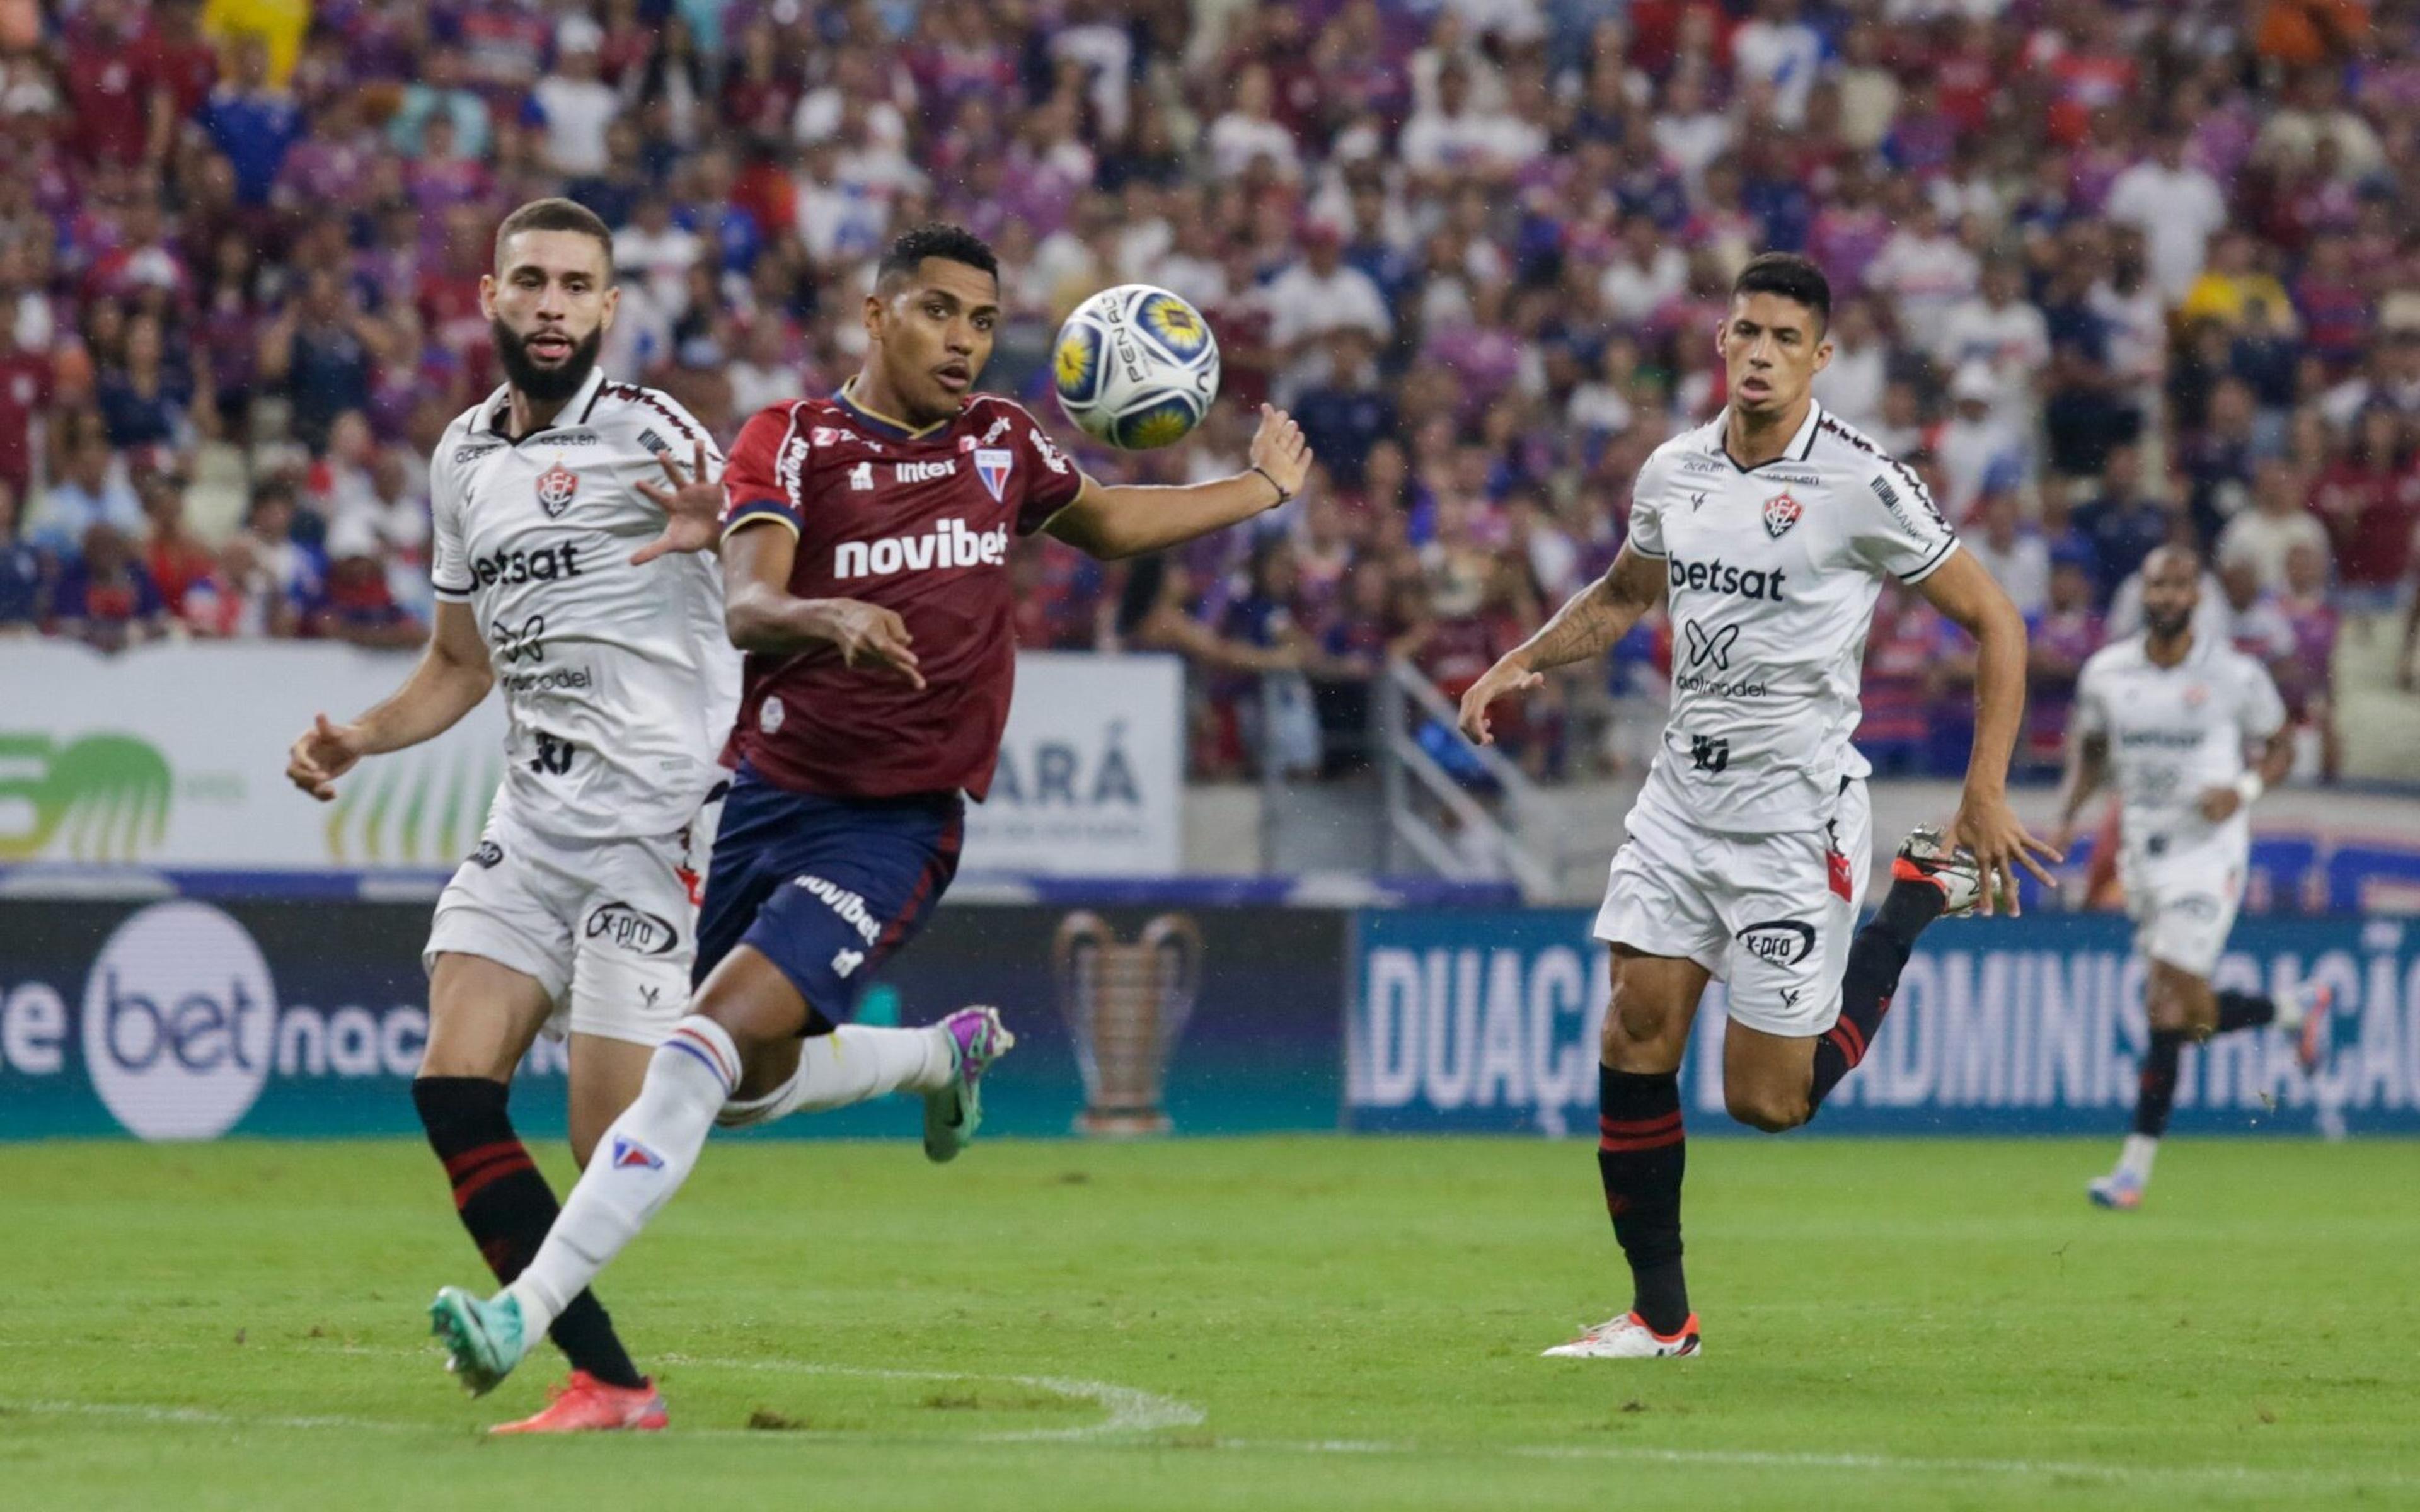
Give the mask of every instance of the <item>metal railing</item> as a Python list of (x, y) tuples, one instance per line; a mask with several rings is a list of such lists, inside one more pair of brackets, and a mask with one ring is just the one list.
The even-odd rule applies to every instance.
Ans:
[[(1456, 707), (1409, 662), (1392, 659), (1373, 688), (1372, 752), (1380, 774), (1385, 819), (1381, 845), (1385, 872), (1407, 871), (1406, 860), (1453, 881), (1512, 881), (1531, 903), (1560, 899), (1565, 860), (1555, 805), (1518, 765), (1492, 748), (1466, 746), (1477, 766), (1502, 795), (1498, 809), (1482, 803), (1423, 748), (1415, 733), (1417, 717), (1453, 731), (1459, 718)], [(1439, 823), (1439, 815), (1450, 817), (1452, 828)]]

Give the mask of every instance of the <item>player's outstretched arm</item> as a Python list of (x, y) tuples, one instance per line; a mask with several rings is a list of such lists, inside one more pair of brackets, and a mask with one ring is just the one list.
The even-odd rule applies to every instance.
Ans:
[(1253, 517), (1292, 499), (1302, 487), (1312, 455), (1296, 424), (1283, 411), (1264, 404), (1260, 424), (1249, 448), (1250, 468), (1228, 478), (1183, 486), (1104, 486), (1087, 477), (1078, 495), (1043, 527), (1053, 536), (1100, 560), (1113, 560), (1165, 548)]
[(2057, 886), (2038, 856), (2055, 862), (2064, 859), (2057, 850), (2029, 833), (2008, 804), (2006, 779), (2024, 715), (2027, 638), (2022, 616), (1985, 568), (1969, 554), (1956, 551), (1917, 584), (1918, 591), (1945, 615), (1977, 640), (1976, 729), (1960, 808), (1952, 827), (1952, 840), (1973, 851), (1986, 880), (1979, 912), (1989, 916), (2002, 900), (2012, 917), (2019, 912), (2014, 868), (2022, 866), (2047, 887)]
[(1622, 638), (1667, 592), (1665, 566), (1625, 545), (1605, 575), (1568, 600), (1536, 634), (1506, 655), (1466, 690), (1461, 702), (1459, 725), (1466, 737), (1481, 745), (1492, 744), (1492, 731), (1485, 713), (1496, 698), (1541, 687), (1543, 670), (1602, 656)]
[(431, 637), (414, 671), (397, 691), (348, 724), (334, 724), (323, 714), (291, 745), (287, 776), (299, 789), (324, 802), (335, 797), (334, 781), (363, 758), (417, 745), (449, 729), (485, 698), (494, 679), (487, 649), (469, 603), (439, 600)]
[(836, 651), (848, 668), (884, 671), (901, 677), (920, 689), (926, 686), (904, 620), (892, 610), (859, 600), (844, 598), (800, 598), (787, 592), (798, 544), (793, 532), (762, 515), (737, 524), (723, 541), (726, 633), (733, 645), (745, 653), (781, 656), (825, 649)]

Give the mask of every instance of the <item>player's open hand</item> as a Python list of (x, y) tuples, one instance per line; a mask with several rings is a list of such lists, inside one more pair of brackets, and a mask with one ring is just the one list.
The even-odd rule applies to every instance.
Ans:
[(855, 599), (838, 598), (816, 601), (815, 616), (819, 632), (838, 651), (848, 668), (886, 670), (897, 674), (920, 690), (927, 687), (903, 619), (893, 610)]
[(631, 556), (630, 565), (643, 565), (658, 557), (675, 552), (691, 553), (711, 548), (717, 542), (724, 495), (720, 480), (710, 475), (708, 452), (703, 439), (696, 443), (692, 471), (683, 471), (668, 448), (655, 454), (669, 484), (637, 483), (637, 491), (664, 510), (668, 517), (664, 532)]
[(2197, 806), (2199, 813), (2205, 821), (2213, 824), (2223, 823), (2240, 810), (2243, 801), (2241, 792), (2232, 785), (2210, 787), (2201, 794)]
[(2021, 914), (2015, 869), (2020, 865), (2044, 886), (2055, 888), (2058, 886), (2041, 861), (2056, 864), (2065, 860), (2062, 852), (2031, 834), (2009, 808), (2004, 794), (1979, 795), (1968, 792), (1953, 823), (1950, 839), (1954, 844), (1965, 846), (1976, 857), (1983, 885), (1978, 912), (1989, 918), (2003, 901), (2009, 918)]
[(1497, 661), (1465, 691), (1459, 708), (1459, 729), (1467, 739), (1481, 746), (1493, 745), (1492, 729), (1487, 717), (1488, 705), (1504, 695), (1530, 691), (1544, 685), (1544, 676), (1510, 656)]
[(1265, 473), (1288, 499), (1301, 492), (1313, 455), (1296, 422), (1286, 412), (1264, 403), (1260, 409), (1261, 422), (1248, 450), (1251, 465)]
[(296, 787), (323, 802), (335, 798), (334, 779), (354, 766), (364, 753), (362, 737), (356, 726), (333, 724), (323, 713), (317, 716), (314, 726), (296, 740), (290, 748), (287, 775)]

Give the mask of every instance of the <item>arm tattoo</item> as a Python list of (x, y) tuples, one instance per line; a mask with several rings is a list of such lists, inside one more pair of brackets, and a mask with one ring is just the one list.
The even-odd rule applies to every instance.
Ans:
[(1617, 579), (1622, 563), (1620, 559), (1604, 576), (1574, 595), (1517, 653), (1531, 670), (1543, 670), (1602, 656), (1626, 634), (1648, 606), (1627, 592)]

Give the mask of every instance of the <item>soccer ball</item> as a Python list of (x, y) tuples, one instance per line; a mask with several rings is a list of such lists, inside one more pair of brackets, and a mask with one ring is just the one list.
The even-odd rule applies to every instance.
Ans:
[(1143, 450), (1168, 445), (1187, 436), (1204, 417), (1218, 391), (1221, 364), (1216, 341), (1201, 314), (1176, 294), (1146, 285), (1124, 285), (1105, 290), (1084, 301), (1069, 316), (1057, 337), (1053, 364), (1056, 393), (1068, 418), (1087, 434), (1118, 449)]

